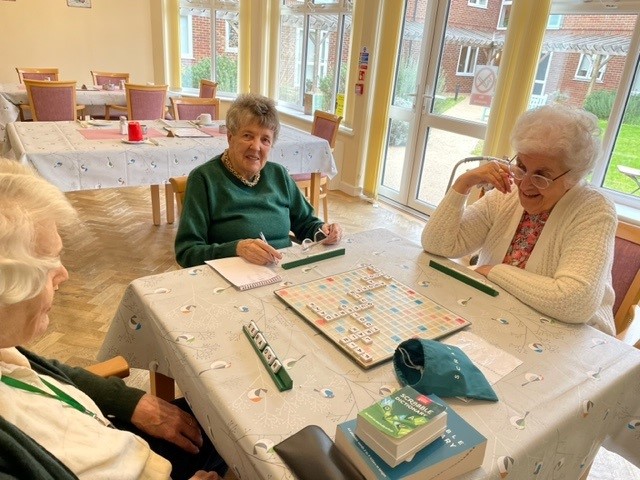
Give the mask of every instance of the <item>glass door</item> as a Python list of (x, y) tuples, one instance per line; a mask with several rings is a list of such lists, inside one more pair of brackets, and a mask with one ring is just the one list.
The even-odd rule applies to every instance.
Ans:
[[(456, 163), (463, 158), (480, 155), (488, 117), (488, 107), (470, 101), (475, 69), (479, 66), (495, 66), (499, 57), (495, 38), (504, 38), (504, 31), (497, 30), (499, 9), (488, 9), (486, 1), (468, 1), (450, 9), (450, 0), (407, 0), (398, 60), (380, 188), (380, 194), (398, 203), (429, 214), (444, 196)], [(475, 164), (466, 164), (455, 171), (458, 175)], [(491, 76), (486, 80), (494, 83), (498, 74), (490, 68)], [(471, 28), (467, 25), (480, 25)]]

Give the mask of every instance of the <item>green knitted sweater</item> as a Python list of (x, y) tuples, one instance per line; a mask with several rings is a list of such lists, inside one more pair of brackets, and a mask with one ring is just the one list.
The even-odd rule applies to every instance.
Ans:
[(221, 155), (192, 170), (188, 178), (183, 208), (175, 243), (176, 260), (183, 268), (199, 265), (210, 259), (235, 256), (237, 244), (240, 240), (259, 238), (262, 231), (270, 245), (276, 248), (290, 247), (289, 231), (293, 232), (298, 240), (313, 238), (314, 233), (323, 225), (322, 221), (314, 216), (312, 207), (306, 200), (285, 168), (278, 164), (267, 162), (262, 170), (259, 182), (253, 187), (246, 186), (229, 172), (221, 162)]

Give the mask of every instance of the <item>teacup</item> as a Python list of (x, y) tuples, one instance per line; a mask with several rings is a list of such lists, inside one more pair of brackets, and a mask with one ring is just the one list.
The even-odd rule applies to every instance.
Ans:
[(128, 141), (143, 141), (143, 130), (142, 126), (139, 122), (135, 121), (129, 121), (128, 124)]
[(197, 123), (201, 125), (208, 125), (212, 123), (212, 118), (211, 114), (205, 113), (201, 113), (197, 118)]

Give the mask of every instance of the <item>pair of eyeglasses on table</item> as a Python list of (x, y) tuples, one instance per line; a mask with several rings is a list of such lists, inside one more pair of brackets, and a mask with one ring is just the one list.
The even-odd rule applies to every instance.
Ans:
[(314, 246), (322, 243), (328, 236), (320, 229), (315, 232), (313, 240), (306, 237), (301, 243), (302, 251), (305, 252), (312, 248)]

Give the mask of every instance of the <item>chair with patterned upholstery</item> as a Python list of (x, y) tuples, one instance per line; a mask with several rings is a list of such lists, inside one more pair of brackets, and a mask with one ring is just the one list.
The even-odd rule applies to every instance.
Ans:
[[(57, 81), (59, 78), (59, 68), (26, 68), (16, 67), (20, 85), (24, 83), (24, 79), (50, 81)], [(29, 105), (21, 104), (19, 107), (19, 115), (20, 121), (25, 121), (27, 117), (25, 114), (30, 111)]]
[(199, 95), (200, 98), (215, 98), (216, 96), (218, 83), (210, 80), (202, 79), (200, 80)]
[(640, 298), (640, 226), (630, 224), (625, 222), (619, 221), (616, 233), (614, 257), (612, 272), (613, 287), (616, 294), (615, 302), (613, 307), (616, 329), (616, 337), (623, 341), (640, 349), (640, 309), (638, 305)]
[(28, 94), (30, 110), (34, 121), (75, 121), (84, 109), (84, 105), (76, 105), (76, 81), (52, 81), (30, 80), (25, 79), (24, 82)]
[[(142, 85), (126, 83), (125, 85), (127, 104), (127, 118), (131, 121), (150, 120), (165, 119), (165, 107), (168, 85)], [(154, 225), (160, 225), (160, 202), (159, 185), (155, 184), (150, 186), (152, 206), (152, 215)], [(168, 207), (171, 197), (171, 205), (173, 208), (173, 197), (170, 184), (165, 184), (166, 202)], [(108, 109), (105, 115), (109, 115)]]
[[(316, 175), (316, 181), (320, 184), (314, 188), (318, 190), (317, 197), (313, 190), (314, 183), (313, 178), (314, 174), (310, 173), (300, 173), (291, 175), (297, 185), (303, 192), (305, 196), (310, 202), (316, 211), (318, 211), (318, 202), (322, 200), (324, 221), (328, 224), (328, 207), (327, 190), (328, 178), (326, 174)], [(326, 112), (316, 110), (314, 113), (314, 118), (311, 131), (312, 135), (326, 139), (331, 149), (334, 149), (337, 136), (342, 117)]]
[(128, 84), (130, 76), (129, 73), (105, 72), (91, 70), (91, 73), (94, 85), (98, 86), (107, 85), (113, 85), (119, 87), (121, 80)]
[(213, 120), (217, 120), (219, 117), (220, 103), (219, 99), (213, 98), (193, 98), (189, 97), (181, 98), (176, 98), (172, 97), (171, 100), (173, 112), (173, 116), (175, 120), (196, 120), (199, 115), (205, 113), (210, 114)]
[[(121, 80), (129, 84), (130, 73), (118, 72), (108, 72), (96, 71), (90, 70), (94, 86), (99, 86), (105, 89), (120, 89)], [(111, 105), (105, 105), (105, 119), (110, 119), (110, 111), (113, 110), (120, 111), (122, 115), (126, 113), (126, 106), (109, 104)], [(103, 86), (107, 85), (107, 87)]]

